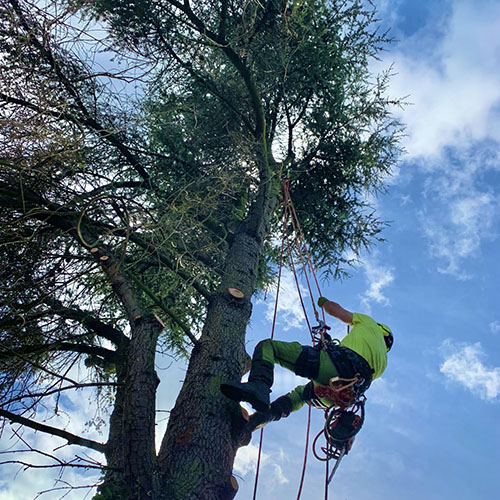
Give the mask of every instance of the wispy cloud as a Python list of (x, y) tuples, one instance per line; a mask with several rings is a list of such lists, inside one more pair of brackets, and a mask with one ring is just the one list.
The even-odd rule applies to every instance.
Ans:
[(445, 361), (440, 365), (440, 372), (444, 374), (448, 380), (459, 383), (484, 400), (494, 400), (500, 393), (500, 367), (489, 367), (483, 364), (484, 353), (479, 342), (472, 344), (458, 344), (448, 339), (442, 344), (441, 349), (445, 357)]
[[(284, 324), (283, 329), (286, 330), (297, 327), (303, 327), (305, 323), (304, 313), (299, 298), (294, 277), (288, 269), (283, 269), (279, 295), (277, 315), (281, 324)], [(272, 321), (274, 313), (276, 294), (275, 289), (270, 292), (270, 296), (266, 304), (266, 319)], [(304, 286), (300, 285), (301, 294), (305, 300), (309, 298), (308, 290)]]
[(365, 291), (361, 298), (362, 303), (369, 311), (370, 305), (373, 302), (385, 305), (390, 305), (390, 301), (384, 294), (383, 288), (384, 289), (394, 281), (394, 270), (390, 267), (379, 264), (376, 260), (376, 258), (367, 257), (363, 259), (362, 266), (366, 279), (368, 283), (368, 287)]
[[(238, 449), (235, 460), (233, 470), (238, 474), (244, 476), (249, 473), (255, 473), (258, 457), (259, 447), (251, 443), (249, 445)], [(261, 464), (263, 465), (269, 461), (269, 457), (266, 453), (262, 452), (261, 457)]]
[(473, 257), (479, 255), (482, 242), (496, 238), (498, 233), (494, 228), (498, 220), (498, 197), (484, 180), (486, 174), (500, 169), (498, 155), (488, 150), (461, 153), (461, 162), (448, 161), (446, 170), (429, 172), (424, 192), (424, 209), (420, 211), (419, 216), (424, 235), (428, 239), (431, 255), (438, 261), (438, 272), (453, 275), (461, 280), (470, 277), (464, 266)]
[(500, 332), (500, 322), (496, 320), (494, 321), (489, 323), (489, 325), (490, 331), (491, 331), (496, 334)]
[[(245, 477), (248, 474), (255, 474), (258, 457), (259, 446), (252, 444), (238, 449), (233, 469), (235, 473)], [(273, 485), (276, 484), (276, 480), (279, 484), (285, 484), (289, 482), (289, 480), (284, 473), (282, 464), (287, 458), (281, 453), (268, 454), (263, 451), (262, 450), (260, 468), (272, 467), (273, 471)]]
[(274, 480), (278, 482), (280, 485), (284, 484), (289, 483), (289, 480), (285, 475), (281, 466), (277, 464), (273, 464), (274, 472)]
[[(462, 279), (471, 278), (470, 270), (465, 268), (471, 259), (478, 256), (484, 241), (495, 236), (490, 229), (498, 220), (498, 195), (494, 192), (496, 184), (487, 182), (484, 176), (500, 169), (499, 149), (500, 137), (500, 74), (497, 69), (500, 50), (500, 4), (493, 0), (483, 0), (480, 7), (466, 0), (457, 0), (448, 3), (444, 11), (442, 3), (429, 6), (427, 24), (395, 46), (388, 54), (389, 59), (381, 64), (393, 62), (396, 75), (391, 79), (391, 95), (408, 95), (412, 105), (401, 111), (396, 110), (407, 126), (405, 142), (407, 153), (406, 160), (417, 166), (427, 179), (421, 202), (420, 221), (432, 255), (438, 263), (437, 271)], [(380, 5), (385, 16), (392, 10), (398, 12), (398, 5), (381, 0)]]

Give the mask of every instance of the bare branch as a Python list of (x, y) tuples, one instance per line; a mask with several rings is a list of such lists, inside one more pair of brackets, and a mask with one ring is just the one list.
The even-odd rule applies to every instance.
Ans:
[(70, 444), (74, 444), (82, 446), (104, 453), (106, 449), (106, 444), (101, 443), (78, 436), (57, 428), (36, 422), (32, 420), (15, 414), (0, 408), (0, 416), (13, 422), (35, 430), (65, 439)]
[(45, 397), (68, 390), (75, 389), (87, 388), (102, 387), (117, 387), (119, 384), (115, 382), (95, 382), (91, 383), (78, 383), (75, 385), (67, 386), (52, 390), (36, 393), (30, 393), (15, 397), (1, 403), (6, 406), (14, 402), (29, 398), (41, 398)]

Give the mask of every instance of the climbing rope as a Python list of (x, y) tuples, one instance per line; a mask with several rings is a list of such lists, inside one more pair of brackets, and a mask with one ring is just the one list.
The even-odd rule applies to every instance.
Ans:
[[(271, 334), (271, 339), (274, 338), (280, 288), (285, 249), (288, 256), (288, 262), (294, 278), (300, 302), (308, 328), (313, 346), (320, 342), (324, 342), (330, 328), (326, 325), (325, 312), (321, 308), (322, 318), (317, 310), (312, 289), (315, 285), (318, 295), (322, 295), (311, 256), (306, 244), (305, 240), (290, 194), (289, 180), (284, 178), (282, 187), (283, 223), (282, 236), (278, 277)], [(352, 397), (350, 393), (347, 400), (342, 400), (340, 393), (355, 383), (357, 379), (353, 379), (344, 384), (341, 389), (329, 388), (337, 394), (329, 394), (332, 400), (337, 402), (339, 408), (333, 407), (325, 411), (325, 426), (314, 439), (312, 448), (314, 456), (319, 460), (326, 462), (325, 481), (325, 500), (328, 500), (328, 487), (343, 457), (349, 450), (354, 437), (350, 437), (345, 443), (336, 442), (332, 436), (341, 416), (340, 412), (352, 405)], [(318, 325), (312, 327), (308, 316), (298, 278), (295, 262), (297, 259), (306, 282), (314, 313)], [(303, 466), (296, 500), (300, 500), (304, 482), (307, 462), (310, 436), (311, 416), (311, 405), (309, 405)], [(261, 460), (264, 428), (261, 428), (253, 496), (253, 500), (256, 500), (258, 482)], [(364, 401), (351, 412), (354, 417), (359, 417), (359, 427), (354, 434), (358, 431), (364, 419)], [(323, 433), (326, 439), (326, 445), (320, 449), (324, 452), (324, 457), (320, 457), (316, 450), (316, 443)], [(337, 460), (331, 472), (329, 470), (329, 464), (331, 459)], [(293, 232), (289, 236), (289, 226)], [(356, 414), (362, 411), (362, 417)]]
[[(285, 232), (283, 232), (280, 254), (280, 259), (277, 283), (277, 288), (273, 315), (273, 319), (270, 338), (273, 339), (275, 330), (277, 314), (279, 295), (280, 290), (282, 273), (285, 238)], [(260, 434), (258, 452), (257, 462), (256, 467), (256, 473), (254, 483), (253, 500), (256, 500), (257, 491), (260, 467), (261, 460), (263, 439), (264, 431), (264, 426), (260, 430)], [(288, 223), (288, 212), (285, 210), (283, 214), (283, 227), (285, 228)]]

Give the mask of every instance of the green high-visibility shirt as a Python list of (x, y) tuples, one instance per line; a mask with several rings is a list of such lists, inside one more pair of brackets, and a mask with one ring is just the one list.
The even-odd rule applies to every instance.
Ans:
[(373, 375), (373, 379), (380, 377), (386, 368), (387, 362), (387, 349), (382, 330), (372, 318), (367, 315), (359, 313), (353, 313), (353, 325), (348, 335), (341, 340), (340, 345), (344, 346), (354, 351), (366, 360), (374, 371)]

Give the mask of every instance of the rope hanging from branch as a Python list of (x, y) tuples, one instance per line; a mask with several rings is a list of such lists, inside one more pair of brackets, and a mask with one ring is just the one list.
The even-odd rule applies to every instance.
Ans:
[[(283, 195), (282, 202), (283, 208), (282, 235), (278, 276), (272, 326), (270, 338), (274, 337), (285, 251), (288, 258), (288, 265), (293, 275), (301, 305), (310, 335), (313, 346), (319, 342), (323, 342), (329, 328), (326, 324), (325, 312), (321, 308), (321, 318), (317, 309), (312, 288), (315, 288), (318, 296), (322, 296), (321, 291), (314, 267), (290, 194), (289, 180), (284, 178), (282, 188)], [(313, 447), (321, 434), (325, 432), (326, 444), (322, 449), (325, 453), (325, 458), (321, 458), (315, 453), (316, 458), (326, 462), (325, 489), (325, 500), (328, 500), (328, 486), (345, 452), (339, 456), (334, 453), (326, 431), (323, 428), (314, 440)], [(311, 407), (309, 404), (304, 457), (298, 492), (296, 499), (300, 500), (304, 483), (310, 437), (311, 415)], [(306, 284), (315, 318), (318, 325), (313, 327), (310, 323), (298, 278), (298, 266), (304, 277)], [(264, 428), (261, 428), (253, 496), (253, 500), (256, 500), (258, 483), (262, 452)], [(336, 458), (336, 463), (331, 473), (329, 471), (329, 462), (331, 458)], [(328, 409), (324, 415), (328, 422)]]

